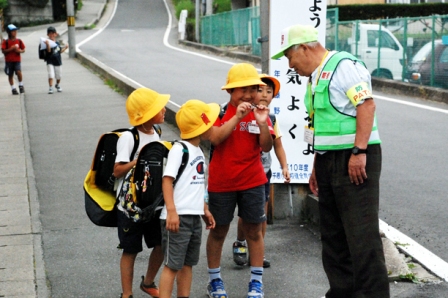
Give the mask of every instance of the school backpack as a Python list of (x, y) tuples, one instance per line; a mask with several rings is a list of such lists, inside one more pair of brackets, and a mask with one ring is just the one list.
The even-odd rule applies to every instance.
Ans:
[[(116, 146), (119, 138), (125, 131), (129, 131), (133, 134), (134, 140), (134, 145), (129, 160), (133, 160), (139, 145), (138, 130), (134, 127), (130, 129), (127, 128), (119, 129), (103, 134), (99, 139), (93, 158), (91, 166), (84, 180), (84, 192), (86, 213), (91, 221), (98, 226), (113, 227), (117, 227), (117, 201), (114, 189), (115, 179), (113, 175), (113, 170), (115, 162), (116, 153)], [(161, 135), (161, 129), (159, 125), (153, 125), (155, 132)]]
[(129, 218), (135, 222), (145, 222), (150, 221), (158, 210), (162, 209), (164, 202), (162, 191), (162, 177), (169, 151), (176, 142), (183, 146), (183, 150), (182, 161), (177, 174), (176, 178), (173, 183), (174, 186), (182, 174), (188, 162), (189, 154), (187, 146), (181, 141), (159, 141), (157, 142), (151, 142), (147, 144), (141, 149), (135, 166), (125, 175), (119, 197), (120, 204)]
[(39, 59), (46, 60), (47, 56), (47, 49), (42, 49), (41, 47), (41, 43), (39, 43), (38, 49), (38, 53)]

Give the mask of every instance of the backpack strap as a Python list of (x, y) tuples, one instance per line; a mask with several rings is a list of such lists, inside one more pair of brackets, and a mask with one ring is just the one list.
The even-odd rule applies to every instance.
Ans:
[(177, 143), (181, 144), (183, 148), (182, 153), (183, 151), (182, 161), (178, 171), (178, 173), (175, 180), (173, 182), (173, 188), (182, 174), (186, 167), (189, 159), (189, 154), (188, 147), (181, 141), (179, 141), (175, 140), (172, 144)]
[(162, 130), (160, 125), (158, 124), (154, 124), (153, 127), (154, 131), (159, 135), (160, 138), (162, 134)]
[(139, 145), (139, 136), (138, 131), (136, 127), (132, 127), (131, 129), (127, 128), (123, 128), (114, 130), (111, 132), (123, 132), (128, 131), (132, 133), (134, 140), (134, 145), (132, 151), (131, 150), (130, 160), (131, 162), (134, 158), (134, 154), (135, 155), (138, 149)]
[(139, 145), (139, 136), (138, 131), (136, 127), (134, 127), (130, 130), (133, 135), (134, 139), (134, 146), (130, 156), (130, 161), (132, 161), (133, 160), (136, 153), (138, 149)]

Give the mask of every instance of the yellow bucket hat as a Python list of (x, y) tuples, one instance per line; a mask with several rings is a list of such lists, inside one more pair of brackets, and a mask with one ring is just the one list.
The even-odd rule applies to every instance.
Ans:
[(142, 124), (146, 122), (151, 119), (164, 108), (171, 96), (167, 94), (160, 94), (155, 91), (148, 88), (138, 88), (129, 95), (126, 102), (126, 108), (131, 126), (137, 126)]
[(277, 96), (278, 93), (280, 89), (280, 82), (275, 77), (267, 75), (268, 74), (260, 74), (259, 76), (261, 80), (265, 79), (269, 80), (273, 83), (274, 87), (273, 93), (273, 97)]
[(260, 80), (259, 75), (257, 71), (253, 65), (246, 63), (240, 63), (232, 66), (229, 71), (227, 77), (226, 85), (221, 88), (223, 90), (227, 89), (231, 89), (239, 87), (243, 87), (255, 85), (267, 85)]
[(277, 59), (284, 56), (284, 51), (292, 46), (297, 44), (301, 44), (318, 41), (318, 30), (312, 26), (308, 25), (295, 25), (283, 29), (281, 33), (281, 48), (276, 54), (271, 57), (271, 59)]
[(207, 104), (199, 100), (195, 99), (191, 99), (184, 103), (176, 114), (176, 122), (181, 132), (180, 136), (183, 139), (190, 139), (200, 135), (208, 130), (215, 122), (219, 115), (221, 107), (220, 108), (219, 104), (213, 103)]

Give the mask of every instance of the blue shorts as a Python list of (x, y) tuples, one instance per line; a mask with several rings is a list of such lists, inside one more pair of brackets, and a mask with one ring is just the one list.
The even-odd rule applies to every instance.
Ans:
[(217, 225), (228, 225), (233, 219), (236, 206), (238, 205), (238, 216), (242, 218), (245, 222), (252, 223), (261, 223), (267, 220), (264, 208), (265, 204), (265, 184), (253, 188), (241, 191), (231, 192), (209, 192), (209, 209), (213, 216)]
[(10, 77), (14, 75), (14, 73), (17, 73), (17, 71), (21, 71), (21, 62), (5, 62), (5, 68), (4, 70), (6, 75), (10, 76)]
[(162, 249), (164, 253), (164, 265), (173, 270), (181, 270), (184, 265), (191, 266), (197, 265), (199, 261), (201, 243), (202, 231), (202, 220), (200, 215), (179, 215), (180, 224), (178, 233), (170, 232), (166, 230), (166, 220), (161, 220), (162, 232)]
[(160, 216), (160, 211), (157, 212), (152, 220), (148, 222), (142, 223), (135, 223), (125, 215), (122, 211), (118, 210), (118, 215), (117, 213), (118, 221), (118, 235), (120, 243), (119, 246), (123, 251), (127, 253), (134, 254), (141, 252), (143, 250), (142, 241), (142, 237), (143, 237), (148, 248), (152, 248), (161, 245), (161, 232), (159, 216)]

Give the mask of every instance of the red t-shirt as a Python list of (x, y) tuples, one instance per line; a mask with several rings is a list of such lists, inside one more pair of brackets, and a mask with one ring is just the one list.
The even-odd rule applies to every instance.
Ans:
[[(13, 45), (18, 44), (20, 49), (24, 50), (25, 49), (25, 45), (24, 44), (21, 40), (16, 38), (15, 40), (11, 40), (7, 39), (3, 40), (2, 45), (2, 50), (5, 50), (11, 48)], [(20, 53), (14, 52), (16, 51), (12, 51), (5, 54), (5, 62), (19, 62), (21, 61), (21, 57)]]
[[(209, 166), (208, 192), (220, 192), (241, 191), (265, 184), (267, 180), (260, 158), (261, 154), (261, 148), (259, 142), (259, 134), (250, 133), (247, 124), (256, 120), (252, 111), (247, 116), (240, 121), (228, 138), (214, 148), (212, 159)], [(236, 107), (228, 103), (227, 110), (222, 119), (218, 119), (213, 126), (220, 126), (234, 116), (236, 112)], [(272, 125), (268, 118), (269, 129), (272, 135), (275, 135)]]

